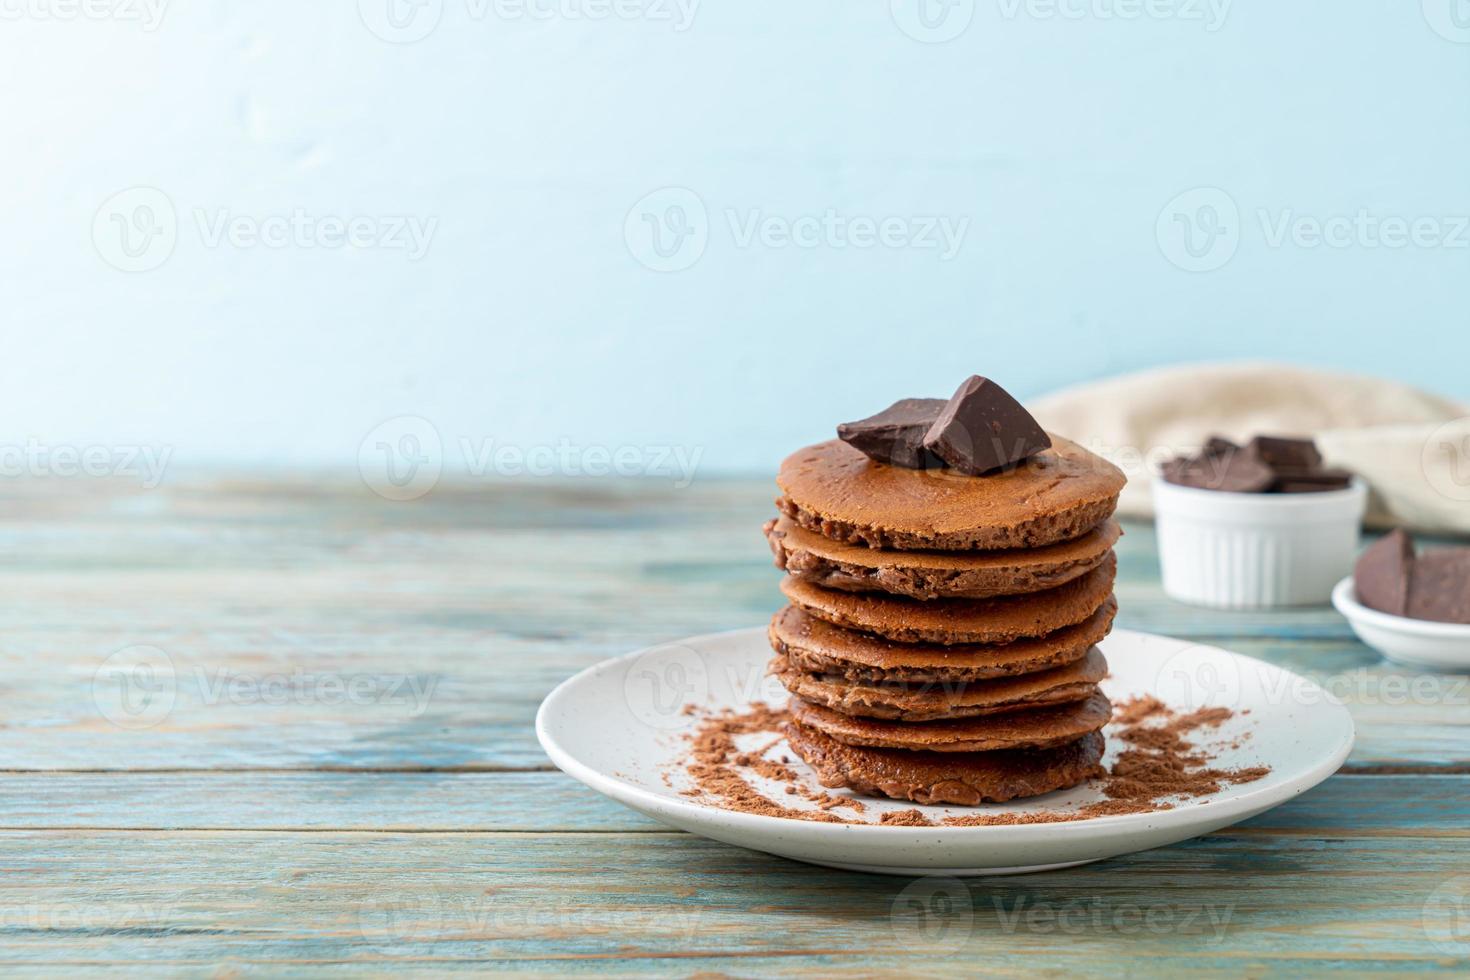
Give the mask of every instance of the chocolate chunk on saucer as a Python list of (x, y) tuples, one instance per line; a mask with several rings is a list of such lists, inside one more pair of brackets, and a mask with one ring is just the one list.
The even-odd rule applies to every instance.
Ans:
[(947, 404), (943, 399), (910, 398), (898, 401), (885, 410), (862, 420), (839, 424), (837, 430), (839, 438), (875, 461), (901, 467), (916, 468), (938, 467), (944, 465), (942, 460), (924, 447), (924, 437)]
[(1414, 558), (1409, 573), (1407, 614), (1410, 618), (1449, 623), (1470, 624), (1470, 548), (1458, 547), (1427, 550)]
[(1071, 787), (1099, 774), (1105, 739), (1099, 732), (1090, 733), (1068, 744), (1046, 750), (989, 752), (968, 754), (921, 752), (845, 745), (819, 731), (792, 721), (785, 729), (788, 744), (815, 771), (821, 784), (829, 788), (849, 788), (861, 794), (878, 795), (925, 804), (954, 804), (968, 806), (1031, 797)]
[(794, 721), (820, 731), (842, 744), (948, 753), (959, 753), (1036, 748), (1050, 748), (1069, 743), (1089, 733), (1101, 730), (1111, 718), (1111, 705), (1106, 696), (1096, 691), (1084, 701), (1030, 710), (939, 721), (912, 722), (853, 717), (793, 696), (788, 707)]
[(922, 445), (954, 469), (968, 475), (979, 476), (1012, 466), (1050, 447), (1051, 439), (1026, 409), (1004, 389), (989, 379), (975, 375), (962, 383), (943, 408), (923, 438)]
[(898, 642), (951, 644), (1006, 643), (1023, 638), (1043, 636), (1091, 617), (1110, 597), (1116, 570), (1116, 558), (1111, 552), (1099, 567), (1055, 589), (1023, 595), (973, 599), (938, 599), (927, 601), (869, 593), (855, 593), (828, 589), (788, 575), (779, 585), (786, 598), (810, 615), (842, 627), (866, 631)]
[(789, 692), (806, 701), (852, 716), (920, 722), (979, 716), (1083, 701), (1097, 691), (1097, 685), (1107, 673), (1107, 663), (1101, 652), (1095, 648), (1079, 661), (1050, 670), (1008, 678), (973, 683), (938, 681), (920, 683), (853, 681), (840, 675), (812, 673), (799, 669), (786, 657), (776, 656), (769, 669)]
[(1408, 607), (1409, 569), (1414, 559), (1414, 544), (1412, 539), (1403, 529), (1395, 529), (1370, 546), (1357, 560), (1354, 571), (1354, 584), (1359, 602), (1370, 608), (1395, 615), (1406, 616)]
[(918, 470), (879, 464), (838, 439), (801, 449), (782, 462), (777, 481), (783, 493), (776, 506), (797, 524), (834, 540), (880, 548), (942, 550), (1033, 548), (1079, 537), (1110, 517), (1127, 478), (1118, 468), (1067, 439), (1052, 436), (1052, 446), (1029, 459), (1025, 465), (977, 479), (948, 469)]
[(1402, 529), (1396, 529), (1365, 550), (1354, 567), (1354, 584), (1358, 601), (1369, 608), (1394, 615), (1436, 622), (1470, 624), (1470, 547), (1451, 547), (1432, 549), (1416, 555), (1412, 537)]
[(953, 645), (898, 643), (878, 636), (829, 624), (789, 605), (774, 615), (768, 631), (772, 649), (806, 672), (841, 676), (853, 681), (894, 680), (917, 683), (936, 681), (952, 684), (998, 678), (1052, 669), (1081, 659), (1109, 634), (1118, 605), (1111, 597), (1094, 614), (1075, 626), (1065, 627), (1041, 637), (1021, 639), (1002, 644), (963, 644)]
[(778, 567), (822, 586), (849, 591), (874, 591), (925, 599), (944, 597), (981, 598), (1035, 592), (1059, 586), (1099, 566), (1123, 532), (1116, 522), (1108, 520), (1077, 538), (1035, 549), (947, 552), (895, 551), (837, 542), (804, 528), (786, 517), (768, 522), (764, 529)]

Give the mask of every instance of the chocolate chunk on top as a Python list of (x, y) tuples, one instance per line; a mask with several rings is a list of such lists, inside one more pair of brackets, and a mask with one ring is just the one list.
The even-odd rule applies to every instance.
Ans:
[(1470, 547), (1432, 549), (1419, 555), (1409, 565), (1407, 614), (1412, 618), (1450, 623), (1470, 624)]
[(944, 399), (911, 398), (900, 400), (881, 412), (864, 419), (837, 425), (838, 437), (875, 461), (908, 468), (920, 469), (941, 466), (942, 462), (923, 447), (923, 437), (945, 406)]
[(1050, 447), (1050, 438), (1026, 409), (1001, 387), (988, 379), (975, 375), (962, 383), (935, 420), (923, 439), (923, 445), (955, 470), (970, 475), (981, 475), (1011, 466)]
[(1408, 605), (1409, 571), (1414, 559), (1414, 543), (1409, 534), (1401, 529), (1395, 529), (1364, 551), (1357, 561), (1354, 570), (1354, 582), (1358, 601), (1369, 608), (1399, 616), (1407, 615)]

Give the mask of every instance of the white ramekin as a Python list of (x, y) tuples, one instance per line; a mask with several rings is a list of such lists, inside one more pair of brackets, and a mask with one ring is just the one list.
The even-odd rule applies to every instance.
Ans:
[(1280, 494), (1237, 493), (1197, 489), (1171, 484), (1156, 476), (1152, 482), (1163, 587), (1168, 596), (1195, 605), (1236, 609), (1328, 604), (1334, 585), (1352, 570), (1359, 541), (1360, 524), (1367, 502), (1367, 485), (1357, 477), (1347, 489), (1312, 493)]

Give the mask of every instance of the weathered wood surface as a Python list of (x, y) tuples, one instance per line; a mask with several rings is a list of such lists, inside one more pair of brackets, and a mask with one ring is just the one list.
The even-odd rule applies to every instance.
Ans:
[[(548, 772), (329, 772), (279, 771), (148, 773), (86, 773), (10, 774), (0, 779), (0, 829), (177, 830), (304, 830), (522, 832), (643, 832), (668, 830), (664, 826), (599, 795), (554, 769)], [(1430, 836), (1470, 838), (1464, 778), (1458, 775), (1340, 775), (1306, 796), (1292, 800), (1229, 831), (1312, 835), (1325, 837)]]
[[(906, 881), (819, 870), (671, 832), (551, 771), (530, 730), (536, 704), (562, 678), (594, 661), (656, 641), (761, 622), (779, 601), (759, 525), (771, 509), (768, 483), (701, 481), (679, 491), (653, 481), (442, 485), (417, 502), (388, 503), (338, 473), (248, 481), (182, 477), (146, 493), (93, 480), (0, 483), (0, 693), (6, 707), (0, 750), (0, 962), (8, 973), (98, 967), (142, 973), (528, 970), (615, 973), (827, 974), (834, 971), (1212, 974), (1470, 969), (1470, 734), (1470, 692), (1462, 678), (1415, 679), (1365, 649), (1331, 609), (1223, 614), (1177, 606), (1160, 594), (1150, 528), (1134, 524), (1120, 546), (1121, 625), (1220, 643), (1318, 678), (1351, 707), (1360, 739), (1345, 773), (1269, 814), (1201, 840), (1069, 871), (965, 884), (955, 911), (914, 922), (901, 898)], [(122, 715), (102, 664), (119, 649), (153, 647), (171, 669), (172, 696), (162, 717)]]

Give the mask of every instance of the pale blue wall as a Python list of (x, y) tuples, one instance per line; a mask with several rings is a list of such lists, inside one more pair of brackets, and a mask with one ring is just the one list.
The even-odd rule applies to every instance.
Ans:
[[(1189, 359), (1260, 356), (1380, 372), (1470, 398), (1470, 233), (1455, 218), (1470, 214), (1470, 29), (1470, 3), (1405, 0), (1134, 1), (1165, 16), (1106, 17), (1118, 0), (1069, 0), (1065, 18), (1042, 0), (957, 1), (940, 31), (969, 26), (947, 43), (920, 43), (910, 7), (875, 1), (704, 0), (686, 24), (673, 0), (636, 19), (523, 18), (508, 0), (424, 0), (436, 29), (414, 44), (375, 37), (387, 0), (184, 2), (165, 6), (155, 30), (126, 19), (64, 21), (45, 15), (42, 0), (15, 0), (0, 27), (5, 355), (0, 361), (0, 414), (6, 434), (63, 442), (165, 440), (185, 459), (350, 461), (368, 428), (401, 412), (429, 417), (442, 433), (511, 442), (703, 446), (706, 468), (767, 468), (789, 447), (900, 395), (941, 394), (972, 370), (992, 375), (1022, 395), (1131, 368)], [(297, 207), (312, 216), (411, 216), (438, 224), (418, 261), (399, 249), (209, 246), (195, 214), (288, 215)], [(755, 210), (784, 220), (831, 210), (847, 218), (944, 216), (969, 222), (958, 253), (946, 261), (935, 249), (739, 246), (726, 214)], [(694, 190), (705, 209), (706, 248), (687, 269), (650, 271), (634, 202), (670, 185)], [(132, 217), (136, 194), (97, 212), (118, 190), (160, 188), (177, 215), (175, 248), (159, 267), (125, 274), (112, 214)], [(1374, 248), (1370, 232), (1351, 231), (1345, 248), (1268, 242), (1282, 213), (1321, 220), (1362, 210), (1375, 220), (1429, 218), (1418, 245)], [(1182, 200), (1187, 217), (1212, 204), (1228, 232), (1190, 273), (1167, 202), (1197, 186), (1225, 190)], [(537, 9), (598, 11), (599, 0), (537, 0)], [(644, 209), (663, 218), (667, 194)], [(617, 0), (644, 12), (653, 0)]]

